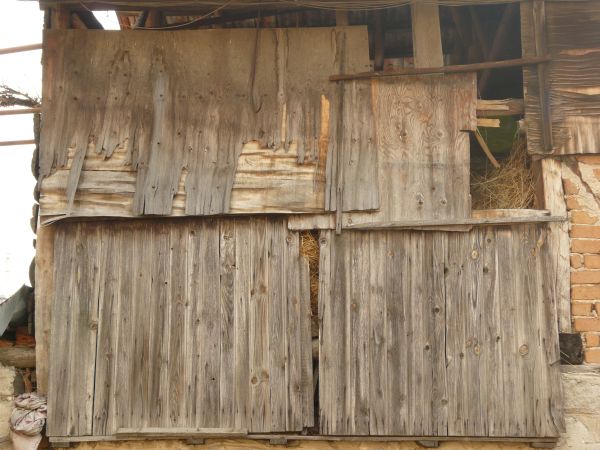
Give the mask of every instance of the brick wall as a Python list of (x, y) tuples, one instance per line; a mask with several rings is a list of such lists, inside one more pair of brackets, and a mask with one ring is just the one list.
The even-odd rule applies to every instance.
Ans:
[(585, 363), (600, 363), (600, 155), (597, 156), (582, 156), (563, 159), (562, 174), (566, 203), (570, 218), (571, 306), (573, 330), (583, 334)]

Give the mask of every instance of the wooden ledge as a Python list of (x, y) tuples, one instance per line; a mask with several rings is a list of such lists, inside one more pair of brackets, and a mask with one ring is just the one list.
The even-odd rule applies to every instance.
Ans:
[[(550, 215), (549, 210), (517, 209), (498, 209), (494, 210), (473, 210), (470, 218), (460, 219), (449, 219), (415, 220), (352, 224), (345, 219), (343, 229), (352, 230), (403, 229), (437, 230), (452, 231), (468, 231), (468, 227), (494, 225), (506, 226), (515, 224), (536, 223), (563, 222), (567, 220), (567, 216), (557, 215)], [(293, 215), (288, 218), (288, 229), (296, 231), (314, 229), (335, 229), (335, 216), (331, 214), (324, 214), (316, 215), (308, 214), (306, 215)]]

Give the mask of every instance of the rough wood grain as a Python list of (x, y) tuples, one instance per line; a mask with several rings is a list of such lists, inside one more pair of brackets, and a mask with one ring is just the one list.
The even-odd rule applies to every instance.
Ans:
[(247, 429), (255, 433), (300, 431), (312, 422), (312, 351), (310, 331), (308, 268), (299, 253), (299, 234), (288, 230), (286, 220), (279, 218), (255, 219), (182, 219), (177, 221), (91, 222), (56, 224), (55, 269), (56, 302), (53, 309), (51, 377), (48, 402), (53, 413), (49, 425), (50, 436), (112, 436), (121, 428), (143, 429), (194, 428)]
[(392, 81), (386, 80), (373, 81), (373, 100), (376, 131), (379, 174), (376, 178), (382, 195), (380, 209), (373, 213), (344, 213), (343, 226), (378, 223), (394, 220), (411, 219), (467, 218), (470, 213), (469, 180), (469, 136), (464, 130), (474, 130), (476, 126), (476, 102), (475, 79), (473, 74), (422, 77), (409, 77)]
[(417, 1), (411, 3), (413, 50), (415, 67), (439, 67), (444, 65), (439, 12), (439, 7), (436, 0), (427, 2)]
[[(529, 152), (536, 154), (565, 154), (598, 153), (600, 148), (600, 110), (597, 105), (600, 91), (597, 74), (600, 69), (600, 35), (597, 24), (600, 13), (600, 5), (592, 1), (570, 2), (546, 2), (542, 12), (540, 2), (521, 2), (521, 33), (523, 56), (528, 57), (536, 54), (544, 43), (552, 60), (545, 66), (543, 79), (539, 77), (536, 67), (524, 67), (523, 72), (528, 145)], [(546, 84), (546, 89), (540, 89), (540, 82)], [(536, 30), (540, 30), (536, 41)], [(544, 137), (549, 130), (551, 135)]]
[[(348, 210), (372, 209), (378, 207), (378, 193), (370, 185), (377, 166), (370, 137), (372, 127), (363, 126), (370, 117), (368, 82), (348, 88), (335, 86), (326, 79), (342, 65), (350, 70), (368, 69), (368, 41), (365, 27), (342, 28), (245, 30), (241, 29), (154, 33), (145, 31), (110, 33), (76, 30), (47, 32), (45, 36), (44, 117), (40, 162), (42, 191), (53, 200), (42, 207), (44, 216), (212, 215), (225, 213), (272, 212), (316, 212), (337, 207), (338, 203)], [(124, 172), (128, 187), (124, 192), (107, 183), (96, 185), (94, 194), (102, 194), (102, 208), (94, 196), (88, 199), (85, 184), (89, 186), (92, 170)], [(346, 179), (326, 169), (332, 153), (341, 165), (347, 165)], [(347, 189), (329, 191), (325, 177), (335, 177), (329, 186), (349, 184)], [(56, 176), (57, 171), (69, 171), (54, 180), (55, 191), (42, 180)], [(189, 59), (204, 61), (202, 65), (189, 65)], [(330, 139), (330, 133), (338, 133), (342, 139)], [(338, 126), (351, 120), (356, 126)], [(106, 173), (96, 175), (106, 181)]]
[[(331, 231), (322, 232), (320, 284), (320, 403), (321, 433), (327, 435), (376, 435), (526, 437), (556, 437), (564, 427), (560, 411), (558, 348), (554, 286), (547, 281), (553, 277), (546, 225), (526, 224), (502, 228), (484, 227), (465, 233), (398, 231), (347, 231), (338, 237)], [(364, 346), (360, 327), (366, 327), (368, 340)], [(385, 355), (386, 370), (382, 370), (381, 355)], [(366, 391), (358, 380), (370, 387)], [(368, 371), (364, 376), (358, 366)]]

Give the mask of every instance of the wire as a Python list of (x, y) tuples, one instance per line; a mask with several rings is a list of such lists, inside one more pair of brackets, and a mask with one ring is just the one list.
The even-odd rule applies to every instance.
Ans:
[(140, 26), (133, 28), (135, 29), (158, 30), (169, 30), (182, 28), (187, 27), (191, 25), (201, 21), (211, 16), (221, 10), (234, 3), (233, 0), (230, 0), (218, 7), (212, 11), (191, 21), (184, 23), (169, 26), (161, 27), (146, 27)]

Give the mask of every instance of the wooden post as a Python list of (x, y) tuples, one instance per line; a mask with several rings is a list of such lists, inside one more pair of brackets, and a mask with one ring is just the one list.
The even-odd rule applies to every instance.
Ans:
[(51, 11), (51, 29), (67, 29), (71, 28), (71, 14), (69, 10), (64, 6), (58, 5), (53, 7)]
[(422, 2), (413, 2), (411, 5), (413, 48), (415, 67), (440, 67), (444, 65), (439, 14), (439, 7), (436, 0), (426, 4)]
[[(570, 297), (570, 248), (568, 222), (550, 223), (548, 240), (549, 252), (552, 257), (553, 265), (550, 269), (555, 277), (554, 285), (559, 331), (564, 332), (571, 332)], [(567, 212), (563, 189), (561, 170), (561, 161), (548, 158), (541, 161), (541, 171), (544, 195), (544, 207), (554, 216), (567, 216)]]
[[(552, 127), (550, 105), (550, 91), (547, 84), (547, 65), (537, 65), (537, 72), (539, 95), (543, 144), (545, 151), (551, 152), (553, 148), (553, 144)], [(545, 6), (544, 0), (533, 0), (533, 19), (535, 43), (535, 56), (545, 55), (547, 48)]]

